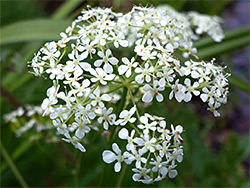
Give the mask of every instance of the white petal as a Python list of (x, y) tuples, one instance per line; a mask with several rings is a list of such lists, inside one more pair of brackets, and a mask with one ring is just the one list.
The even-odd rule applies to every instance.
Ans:
[(109, 63), (105, 63), (104, 66), (104, 71), (107, 73), (112, 73), (113, 72), (113, 68)]
[(143, 95), (142, 100), (142, 101), (146, 103), (150, 103), (153, 99), (153, 96), (151, 92), (147, 92), (147, 93)]
[(162, 102), (163, 100), (163, 95), (159, 93), (156, 93), (159, 95), (156, 95), (156, 98), (158, 102)]
[(148, 122), (148, 118), (145, 116), (141, 116), (140, 119), (141, 122), (145, 124), (149, 123)]
[(139, 76), (138, 74), (135, 78), (135, 81), (140, 84), (144, 82), (144, 77), (141, 73)]
[(206, 102), (208, 98), (208, 95), (206, 94), (201, 94), (200, 97), (204, 103), (205, 102)]
[(186, 78), (184, 82), (185, 85), (190, 86), (191, 84), (191, 80), (188, 78)]
[(118, 63), (118, 59), (114, 57), (110, 57), (112, 58), (109, 58), (109, 62), (114, 65), (117, 65)]
[(116, 75), (114, 74), (110, 74), (106, 76), (105, 79), (106, 80), (113, 80), (114, 79)]
[(139, 174), (134, 174), (132, 177), (133, 180), (135, 181), (139, 181), (139, 180), (141, 177), (141, 175)]
[(134, 142), (140, 146), (143, 146), (144, 144), (144, 140), (140, 138), (136, 138), (135, 137)]
[(118, 71), (120, 75), (122, 75), (127, 71), (128, 67), (129, 66), (124, 65), (121, 65), (118, 67)]
[(76, 147), (82, 152), (86, 152), (86, 150), (83, 146), (82, 144), (78, 143), (77, 143)]
[(128, 79), (131, 75), (131, 69), (132, 68), (128, 69), (125, 75)]
[(131, 116), (135, 113), (136, 109), (136, 106), (133, 106), (129, 111), (129, 115)]
[(104, 94), (101, 96), (101, 100), (106, 101), (110, 101), (112, 98), (111, 99), (110, 95), (106, 94)]
[(130, 123), (134, 123), (136, 120), (135, 116), (134, 118), (133, 116), (129, 121)]
[(75, 133), (78, 138), (81, 139), (84, 137), (85, 133), (83, 129), (77, 129), (76, 133)]
[(124, 117), (129, 115), (129, 111), (125, 110), (124, 110), (120, 113), (119, 117), (121, 118), (125, 118)]
[(91, 65), (87, 63), (80, 63), (81, 69), (82, 67), (85, 71), (89, 71), (91, 67)]
[(108, 49), (106, 51), (106, 56), (109, 57), (111, 55), (111, 51), (112, 50)]
[(116, 154), (120, 155), (119, 154), (121, 153), (121, 149), (120, 151), (119, 146), (115, 143), (113, 143), (112, 146), (113, 151), (117, 153)]
[(115, 161), (117, 157), (114, 153), (108, 150), (106, 150), (102, 153), (103, 161), (107, 163), (111, 163)]
[(180, 125), (177, 125), (175, 129), (177, 132), (182, 133), (183, 129), (184, 128)]
[(153, 89), (152, 88), (150, 85), (147, 84), (143, 86), (143, 90), (145, 91), (149, 91)]
[(119, 132), (118, 134), (119, 138), (123, 139), (127, 139), (128, 138), (128, 134), (129, 134), (127, 129), (126, 128), (122, 128)]
[(115, 172), (119, 172), (121, 169), (121, 163), (119, 162), (117, 162), (114, 167)]
[(177, 176), (178, 172), (175, 170), (171, 170), (168, 175), (170, 179), (171, 178), (175, 178)]
[(129, 58), (124, 57), (123, 56), (122, 61), (124, 64), (129, 64), (131, 62), (127, 59)]
[(103, 62), (103, 60), (99, 60), (101, 59), (97, 60), (94, 62), (94, 64), (96, 67), (100, 67)]
[(184, 100), (185, 102), (189, 102), (191, 100), (192, 96), (192, 94), (188, 92), (188, 93), (185, 94)]

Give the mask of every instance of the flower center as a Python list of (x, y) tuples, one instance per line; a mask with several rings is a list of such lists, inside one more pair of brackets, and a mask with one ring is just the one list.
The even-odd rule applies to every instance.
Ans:
[(117, 161), (119, 162), (123, 162), (124, 161), (124, 157), (122, 155), (118, 155), (120, 156), (117, 156)]
[(124, 121), (129, 121), (130, 120), (130, 116), (125, 116)]

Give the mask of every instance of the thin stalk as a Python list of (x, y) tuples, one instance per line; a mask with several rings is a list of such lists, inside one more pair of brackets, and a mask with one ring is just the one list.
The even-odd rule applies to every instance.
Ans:
[(13, 162), (5, 148), (1, 140), (0, 141), (0, 147), (2, 155), (10, 167), (15, 176), (23, 188), (28, 188), (28, 186), (24, 179)]
[[(133, 96), (133, 95), (131, 91), (129, 87), (128, 89), (132, 102), (134, 106), (136, 106)], [(139, 121), (140, 121), (140, 115), (137, 108), (136, 109), (136, 114)]]
[(124, 166), (118, 180), (116, 186), (116, 188), (120, 188), (122, 183), (122, 181), (123, 181), (127, 166), (125, 163)]
[[(123, 107), (125, 103), (127, 95), (128, 90), (125, 86), (123, 89), (123, 91), (120, 103), (118, 108), (117, 115), (118, 116), (123, 109)], [(114, 136), (116, 131), (115, 132), (116, 128), (115, 126), (114, 126), (111, 131), (110, 135), (108, 139), (107, 148), (111, 147), (111, 144), (113, 140), (116, 137)], [(99, 187), (101, 187), (103, 182), (104, 176), (106, 171), (107, 165), (106, 163), (103, 163), (102, 171), (100, 179), (98, 186)]]

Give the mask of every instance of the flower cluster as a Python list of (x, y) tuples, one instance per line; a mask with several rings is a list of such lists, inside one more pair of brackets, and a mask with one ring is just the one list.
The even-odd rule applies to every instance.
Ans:
[[(62, 38), (58, 41), (47, 42), (36, 54), (28, 66), (33, 67), (33, 75), (47, 77), (54, 83), (47, 91), (47, 96), (41, 104), (43, 115), (49, 116), (58, 133), (64, 136), (63, 140), (72, 144), (82, 152), (86, 151), (81, 140), (92, 130), (109, 130), (111, 126), (118, 129), (123, 126), (119, 133), (119, 138), (127, 140), (127, 151), (122, 154), (117, 144), (113, 144), (114, 152), (106, 150), (103, 154), (104, 161), (110, 163), (116, 160), (115, 171), (120, 171), (122, 160), (129, 164), (135, 161), (133, 180), (148, 183), (160, 180), (168, 175), (171, 179), (177, 175), (175, 168), (177, 162), (182, 162), (183, 147), (179, 145), (183, 142), (179, 134), (183, 131), (181, 126), (171, 127), (171, 131), (166, 128), (166, 122), (161, 118), (147, 114), (141, 117), (138, 106), (135, 102), (135, 96), (140, 96), (138, 91), (143, 91), (142, 102), (149, 103), (155, 100), (159, 102), (166, 100), (165, 90), (169, 91), (169, 99), (175, 98), (179, 102), (190, 102), (194, 96), (199, 96), (202, 101), (208, 103), (208, 108), (215, 116), (219, 116), (218, 107), (227, 102), (228, 86), (228, 74), (224, 72), (225, 67), (218, 66), (213, 60), (209, 62), (188, 60), (179, 60), (174, 54), (181, 51), (186, 59), (190, 54), (194, 56), (197, 50), (193, 47), (193, 41), (199, 38), (197, 34), (207, 32), (216, 41), (220, 41), (223, 37), (218, 20), (205, 16), (195, 16), (191, 13), (185, 14), (179, 13), (167, 6), (155, 8), (151, 7), (134, 6), (128, 14), (116, 13), (109, 8), (90, 8), (83, 10), (81, 15), (65, 31), (60, 34)], [(209, 18), (214, 20), (208, 24), (203, 25), (203, 21)], [(122, 53), (123, 49), (128, 49), (129, 56)], [(192, 26), (197, 26), (196, 34), (192, 31)], [(130, 134), (127, 127), (131, 126), (132, 130)], [(116, 109), (113, 109), (116, 103), (120, 106)], [(133, 106), (129, 111), (126, 107)]]
[[(102, 155), (103, 159), (106, 163), (111, 163), (116, 161), (114, 168), (115, 172), (119, 172), (121, 169), (121, 163), (124, 162), (129, 165), (134, 162), (135, 168), (131, 169), (134, 173), (132, 179), (137, 182), (142, 182), (146, 184), (151, 184), (154, 182), (159, 181), (163, 179), (168, 175), (169, 178), (173, 178), (177, 175), (177, 171), (175, 168), (183, 159), (183, 146), (180, 144), (184, 141), (180, 135), (184, 129), (179, 125), (174, 128), (171, 124), (171, 130), (167, 129), (166, 125), (166, 121), (161, 117), (157, 117), (146, 113), (140, 117), (139, 122), (140, 124), (130, 132), (129, 132), (127, 128), (122, 128), (118, 134), (120, 139), (127, 141), (126, 150), (123, 154), (119, 147), (115, 142), (112, 146), (113, 151), (105, 150)], [(127, 117), (127, 123), (135, 121), (131, 117), (133, 110), (134, 106), (131, 113), (125, 116), (123, 120)], [(124, 125), (123, 121), (118, 120), (121, 125)], [(121, 114), (127, 113), (126, 111), (122, 111)]]

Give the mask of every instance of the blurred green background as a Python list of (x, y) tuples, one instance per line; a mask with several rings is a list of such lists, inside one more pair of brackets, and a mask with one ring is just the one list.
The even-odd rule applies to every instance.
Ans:
[[(249, 187), (249, 168), (250, 164), (249, 157), (250, 152), (249, 117), (249, 47), (250, 40), (249, 25), (249, 1), (231, 0), (193, 1), (181, 0), (182, 1), (117, 0), (111, 1), (107, 0), (75, 1), (29, 0), (0, 0), (1, 11), (1, 39), (0, 43), (1, 51), (0, 59), (1, 83), (1, 149), (1, 174), (0, 183), (1, 187), (21, 187), (17, 172), (13, 174), (13, 168), (17, 170), (29, 187), (95, 187), (99, 185), (105, 187), (245, 187)], [(108, 165), (101, 185), (99, 183), (103, 167), (101, 155), (106, 146), (104, 137), (91, 131), (88, 137), (89, 141), (85, 144), (88, 152), (82, 154), (71, 145), (60, 141), (52, 143), (53, 135), (48, 133), (26, 134), (17, 138), (10, 128), (2, 119), (3, 114), (7, 113), (26, 103), (39, 106), (46, 95), (46, 89), (52, 84), (41, 78), (36, 78), (27, 73), (27, 61), (31, 60), (33, 55), (46, 41), (57, 40), (60, 32), (64, 30), (86, 5), (97, 6), (114, 7), (114, 11), (128, 12), (134, 3), (145, 5), (148, 1), (156, 6), (162, 4), (169, 4), (179, 11), (195, 10), (201, 13), (212, 15), (217, 14), (225, 20), (223, 26), (226, 36), (222, 43), (215, 44), (208, 36), (196, 43), (199, 57), (207, 61), (216, 56), (218, 62), (228, 66), (228, 71), (233, 75), (230, 79), (230, 93), (228, 103), (221, 108), (221, 117), (215, 118), (206, 110), (206, 106), (197, 99), (190, 104), (179, 103), (167, 100), (162, 104), (156, 104), (145, 110), (160, 116), (166, 117), (167, 121), (175, 125), (180, 124), (184, 126), (185, 132), (183, 136), (185, 140), (184, 160), (177, 168), (179, 175), (173, 180), (168, 179), (151, 185), (145, 185), (133, 182), (131, 178), (132, 173), (128, 165), (122, 182), (117, 181), (122, 174), (113, 172), (113, 165)], [(8, 154), (10, 161), (6, 160)]]

